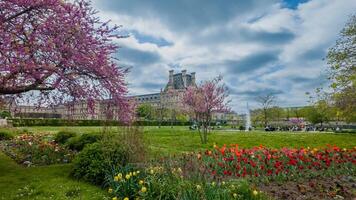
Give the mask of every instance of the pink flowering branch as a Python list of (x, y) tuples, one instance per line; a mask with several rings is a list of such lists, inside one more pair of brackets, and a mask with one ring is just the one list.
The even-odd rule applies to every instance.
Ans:
[(201, 137), (202, 143), (207, 143), (207, 134), (212, 118), (212, 114), (215, 112), (229, 112), (230, 110), (228, 96), (228, 91), (225, 85), (221, 84), (222, 78), (218, 77), (212, 80), (207, 81), (197, 86), (188, 87), (183, 97), (183, 103), (186, 107), (187, 112), (191, 114), (192, 118), (202, 126), (202, 130)]
[(36, 1), (22, 0), (5, 0), (0, 2), (0, 95), (14, 95), (21, 96), (24, 92), (39, 91), (40, 95), (39, 101), (45, 101), (55, 104), (78, 100), (87, 100), (91, 98), (99, 99), (111, 98), (122, 111), (121, 113), (126, 113), (130, 107), (126, 98), (127, 90), (126, 83), (124, 78), (128, 71), (118, 66), (112, 58), (113, 54), (117, 52), (119, 46), (112, 40), (124, 37), (118, 33), (119, 26), (110, 27), (108, 22), (103, 23), (96, 16), (96, 12), (86, 0), (77, 0), (73, 2), (58, 0), (40, 0)]

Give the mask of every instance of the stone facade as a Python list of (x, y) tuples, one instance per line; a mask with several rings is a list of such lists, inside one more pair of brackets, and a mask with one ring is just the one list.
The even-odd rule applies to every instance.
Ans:
[[(94, 119), (102, 120), (107, 118), (106, 112), (109, 108), (113, 113), (113, 119), (117, 119), (115, 116), (119, 109), (110, 107), (108, 99), (96, 102), (93, 110), (90, 110), (86, 101), (80, 101), (70, 105), (60, 105), (50, 108), (44, 107), (13, 105), (9, 104), (7, 109), (11, 112), (13, 117), (36, 118), (57, 118), (81, 120)], [(135, 100), (139, 104), (149, 104), (155, 107), (161, 106), (168, 107), (179, 107), (179, 104), (184, 92), (187, 87), (195, 85), (195, 72), (188, 74), (186, 70), (183, 70), (179, 73), (175, 74), (173, 70), (169, 70), (168, 82), (164, 88), (160, 92), (156, 93), (140, 95), (130, 96), (129, 98)]]

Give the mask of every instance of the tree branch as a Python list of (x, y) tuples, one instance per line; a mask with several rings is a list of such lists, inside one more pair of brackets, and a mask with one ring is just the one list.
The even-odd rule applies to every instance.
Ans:
[(36, 6), (32, 6), (22, 11), (11, 16), (7, 18), (4, 18), (6, 19), (2, 22), (6, 22), (11, 20), (24, 14), (31, 11), (32, 10), (36, 8)]

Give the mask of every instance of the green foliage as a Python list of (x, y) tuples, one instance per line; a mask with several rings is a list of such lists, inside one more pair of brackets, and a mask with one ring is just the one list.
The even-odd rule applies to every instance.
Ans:
[(84, 180), (98, 185), (102, 184), (105, 178), (106, 173), (111, 170), (112, 166), (122, 166), (126, 165), (130, 155), (125, 146), (121, 146), (115, 141), (107, 142), (109, 141), (104, 142), (100, 142), (94, 143), (87, 146), (78, 154), (73, 162), (74, 166), (72, 171), (72, 175), (76, 178)]
[(48, 118), (43, 119), (37, 118), (14, 118), (12, 119), (11, 119), (13, 127), (33, 126), (101, 126), (105, 125), (116, 126), (121, 124), (117, 121), (91, 120), (70, 120), (66, 119)]
[(0, 130), (0, 141), (3, 140), (9, 140), (13, 138), (14, 137), (13, 134), (9, 131), (4, 130)]
[(340, 113), (343, 118), (347, 121), (352, 122), (356, 122), (356, 72), (355, 57), (356, 51), (355, 47), (356, 27), (356, 15), (353, 15), (348, 22), (341, 32), (340, 37), (336, 42), (335, 46), (329, 49), (327, 57), (331, 72), (329, 77), (332, 82), (330, 86), (333, 90), (332, 96), (333, 96), (336, 106), (340, 109)]
[[(13, 118), (15, 119), (11, 119), (13, 127), (20, 127), (43, 126), (105, 126), (119, 126), (123, 125), (121, 123), (117, 121), (95, 120), (78, 120), (56, 119), (44, 119), (24, 118)], [(161, 123), (161, 126), (172, 126), (170, 125), (179, 126), (187, 126), (191, 124), (191, 123), (185, 120), (179, 120), (172, 123), (170, 120), (165, 120), (161, 122), (157, 120), (136, 120), (133, 125), (138, 126), (157, 126)]]
[(11, 113), (8, 111), (0, 111), (0, 118), (10, 118), (11, 117)]
[(149, 104), (142, 104), (137, 107), (137, 111), (136, 111), (138, 116), (145, 119), (152, 119), (153, 111), (153, 109), (151, 105)]
[(108, 193), (114, 198), (121, 199), (126, 198), (133, 199), (137, 198), (142, 199), (152, 199), (191, 200), (199, 200), (204, 199), (208, 200), (223, 199), (266, 199), (266, 196), (262, 193), (251, 189), (246, 181), (212, 182), (206, 180), (200, 181), (195, 181), (191, 179), (188, 179), (183, 176), (184, 172), (179, 168), (167, 168), (160, 166), (156, 166), (143, 169), (137, 169), (128, 167), (124, 168), (116, 168), (107, 175), (106, 184), (108, 188)]
[(66, 143), (68, 140), (69, 139), (76, 136), (76, 133), (75, 132), (65, 131), (60, 131), (55, 135), (54, 139), (57, 143), (62, 144)]
[(327, 122), (334, 118), (335, 118), (336, 115), (335, 110), (330, 104), (327, 100), (319, 100), (311, 106), (305, 108), (305, 116), (307, 120), (313, 124), (318, 124), (320, 123), (322, 125)]
[(66, 146), (70, 149), (72, 150), (81, 151), (86, 145), (94, 143), (100, 140), (102, 136), (98, 134), (88, 134), (86, 133), (79, 136), (75, 137), (73, 137), (69, 138), (67, 142), (66, 141)]

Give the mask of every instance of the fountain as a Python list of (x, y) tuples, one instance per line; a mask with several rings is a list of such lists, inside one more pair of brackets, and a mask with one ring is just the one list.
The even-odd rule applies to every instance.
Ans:
[(249, 107), (247, 102), (246, 113), (245, 125), (245, 129), (246, 133), (248, 131), (250, 131), (251, 127), (251, 119)]

